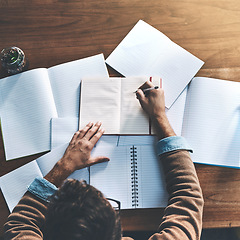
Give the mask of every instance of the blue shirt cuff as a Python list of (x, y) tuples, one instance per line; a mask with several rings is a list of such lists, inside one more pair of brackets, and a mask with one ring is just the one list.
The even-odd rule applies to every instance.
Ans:
[(56, 186), (45, 179), (40, 177), (36, 177), (32, 183), (28, 186), (28, 191), (30, 192), (41, 199), (47, 202), (49, 202), (49, 197), (53, 195), (58, 188)]
[(177, 150), (186, 150), (192, 152), (193, 152), (192, 148), (190, 147), (185, 138), (184, 138), (180, 136), (173, 136), (165, 138), (157, 142), (157, 153), (159, 156), (165, 153), (166, 153)]

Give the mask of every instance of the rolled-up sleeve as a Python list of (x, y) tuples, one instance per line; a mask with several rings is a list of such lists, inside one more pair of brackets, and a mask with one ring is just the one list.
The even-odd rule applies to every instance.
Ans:
[(45, 179), (44, 178), (36, 177), (33, 182), (29, 185), (28, 190), (30, 192), (34, 195), (47, 202), (48, 202), (49, 197), (53, 195), (56, 191), (58, 189), (56, 186)]
[(165, 153), (166, 153), (177, 150), (186, 150), (190, 152), (193, 152), (192, 148), (190, 146), (184, 137), (178, 136), (172, 136), (163, 139), (157, 142), (157, 153), (159, 156)]

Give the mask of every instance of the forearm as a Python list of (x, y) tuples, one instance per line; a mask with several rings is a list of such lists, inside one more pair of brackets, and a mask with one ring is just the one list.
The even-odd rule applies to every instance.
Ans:
[(176, 136), (176, 135), (169, 122), (167, 117), (165, 113), (163, 113), (157, 117), (153, 116), (151, 119), (153, 124), (154, 129), (156, 133), (158, 140), (160, 140), (164, 138), (172, 136)]
[(45, 223), (45, 217), (47, 210), (47, 203), (49, 199), (56, 191), (57, 187), (43, 178), (37, 177), (33, 181), (28, 188), (28, 190), (17, 205), (9, 216), (7, 221), (4, 227), (5, 233), (5, 239), (27, 239), (32, 240), (43, 239), (43, 235), (42, 231)]
[(21, 239), (32, 240), (36, 240), (43, 239), (43, 235), (42, 231), (44, 224), (45, 220), (45, 216), (47, 207), (46, 206), (46, 202), (35, 196), (29, 192), (26, 193), (22, 198), (11, 214), (9, 216), (7, 221), (4, 226), (4, 239), (8, 240)]
[(64, 181), (68, 176), (74, 172), (74, 169), (68, 166), (63, 159), (60, 159), (55, 165), (52, 169), (44, 178), (53, 184), (57, 187), (60, 187)]
[(162, 221), (159, 230), (158, 239), (167, 239), (171, 240), (175, 239), (179, 239), (183, 240), (188, 239), (200, 239), (202, 224), (203, 198), (201, 188), (197, 176), (194, 165), (187, 150), (190, 150), (184, 138), (176, 137), (167, 138), (160, 141), (158, 145), (160, 152), (160, 160), (165, 174), (167, 189), (169, 196), (168, 206), (166, 207)]

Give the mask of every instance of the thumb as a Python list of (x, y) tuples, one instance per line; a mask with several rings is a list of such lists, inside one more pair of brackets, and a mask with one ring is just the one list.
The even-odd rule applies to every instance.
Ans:
[(136, 95), (137, 99), (141, 102), (145, 97), (145, 95), (143, 91), (141, 90), (143, 89), (138, 89), (136, 93)]
[(140, 89), (138, 89), (136, 93), (136, 96), (139, 101), (142, 108), (145, 109), (145, 105), (146, 105), (148, 100), (145, 95), (143, 91)]
[(110, 159), (104, 156), (99, 156), (97, 157), (91, 158), (89, 162), (89, 165), (87, 166), (91, 166), (98, 163), (106, 162), (110, 161)]

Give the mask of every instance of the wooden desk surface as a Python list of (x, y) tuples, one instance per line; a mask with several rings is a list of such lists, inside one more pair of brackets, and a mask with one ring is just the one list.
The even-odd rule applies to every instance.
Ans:
[[(201, 59), (206, 63), (197, 75), (239, 81), (240, 69), (240, 1), (236, 0), (221, 1), (197, 0), (182, 1), (176, 0), (121, 0), (117, 1), (109, 0), (28, 0), (0, 0), (0, 49), (10, 46), (18, 46), (24, 50), (30, 62), (30, 68), (49, 67), (62, 63), (101, 53), (107, 57), (136, 23), (140, 18), (157, 28), (175, 42)], [(240, 170), (204, 165), (196, 165), (197, 171), (203, 191), (205, 200), (205, 205), (203, 223), (203, 228), (231, 227), (240, 226)], [(154, 209), (148, 210), (137, 210), (122, 211), (122, 222), (124, 230), (155, 230), (160, 222), (163, 209)], [(2, 141), (0, 138), (0, 176), (34, 159), (40, 155), (7, 162), (5, 160)], [(2, 232), (2, 226), (9, 213), (2, 195), (0, 193), (0, 236)], [(110, 75), (117, 75), (117, 73), (110, 69)], [(5, 76), (0, 69), (0, 77)]]

